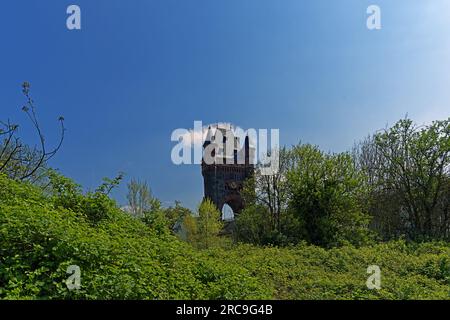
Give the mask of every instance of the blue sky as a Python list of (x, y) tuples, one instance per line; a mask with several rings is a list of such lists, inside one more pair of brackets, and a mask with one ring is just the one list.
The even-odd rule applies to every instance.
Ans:
[[(31, 82), (33, 95), (49, 143), (57, 142), (57, 116), (64, 115), (68, 132), (63, 148), (51, 164), (89, 189), (95, 188), (105, 176), (113, 177), (120, 171), (127, 173), (127, 182), (132, 176), (148, 181), (155, 195), (167, 205), (178, 199), (193, 209), (202, 198), (203, 184), (199, 166), (190, 165), (175, 166), (170, 159), (172, 131), (177, 128), (191, 128), (195, 119), (205, 124), (218, 121), (231, 122), (244, 128), (279, 128), (281, 144), (292, 145), (300, 140), (317, 144), (325, 150), (342, 151), (349, 149), (356, 140), (399, 119), (407, 113), (420, 124), (450, 116), (450, 0), (405, 0), (387, 1), (343, 0), (339, 1), (319, 0), (129, 0), (56, 0), (3, 2), (0, 13), (0, 118), (26, 124), (26, 119), (20, 108), (23, 103), (20, 86), (23, 81)], [(71, 4), (80, 5), (82, 15), (82, 31), (69, 31), (66, 27), (66, 8)], [(370, 31), (366, 28), (366, 9), (371, 3), (381, 7), (382, 30)], [(125, 204), (126, 182), (113, 193), (120, 203)], [(31, 128), (24, 124), (20, 132), (30, 143), (34, 142)]]

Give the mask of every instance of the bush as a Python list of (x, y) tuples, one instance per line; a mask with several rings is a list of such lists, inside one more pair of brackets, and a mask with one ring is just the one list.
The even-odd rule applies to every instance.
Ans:
[[(0, 175), (0, 299), (449, 299), (450, 244), (446, 243), (407, 244), (400, 241), (359, 248), (348, 246), (328, 250), (303, 243), (285, 248), (239, 245), (227, 250), (217, 247), (199, 251), (168, 233), (159, 233), (139, 220), (124, 213), (111, 203), (102, 207), (95, 203), (100, 200), (77, 194), (75, 202), (58, 201), (52, 196), (43, 194), (41, 190), (26, 183), (18, 183)], [(366, 267), (373, 264), (380, 265), (382, 273), (381, 290), (369, 290), (366, 286)], [(69, 265), (78, 265), (81, 270), (81, 289), (69, 291), (65, 283), (67, 277), (66, 270)], [(86, 214), (85, 202), (92, 204), (103, 218), (94, 224)], [(77, 212), (77, 208), (82, 208), (83, 213)]]
[[(208, 257), (195, 251), (189, 246), (169, 234), (160, 234), (140, 221), (123, 213), (116, 207), (106, 206), (99, 211), (105, 218), (92, 225), (90, 218), (83, 214), (77, 213), (51, 201), (36, 187), (15, 182), (0, 175), (0, 298), (13, 299), (60, 299), (64, 298), (87, 299), (209, 299), (242, 298), (249, 296), (257, 298), (268, 298), (264, 286), (243, 268), (218, 267), (214, 270), (215, 278), (207, 279), (197, 271), (205, 264), (214, 266), (216, 263)], [(81, 289), (69, 291), (64, 283), (67, 278), (66, 270), (69, 265), (78, 265), (81, 269)], [(92, 201), (89, 197), (80, 196), (81, 203)], [(93, 204), (94, 212), (100, 207)]]
[(291, 196), (289, 205), (304, 227), (305, 240), (312, 244), (328, 247), (337, 246), (349, 243), (360, 245), (368, 243), (369, 237), (368, 227), (369, 219), (364, 201), (367, 191), (365, 183), (365, 176), (357, 169), (351, 156), (347, 153), (333, 154), (325, 154), (316, 147), (309, 145), (298, 145), (292, 149), (293, 159), (293, 165), (287, 175), (288, 184)]

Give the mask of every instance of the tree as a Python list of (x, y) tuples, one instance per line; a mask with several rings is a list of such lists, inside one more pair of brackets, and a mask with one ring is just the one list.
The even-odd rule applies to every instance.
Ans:
[(196, 243), (199, 248), (208, 248), (218, 244), (219, 240), (218, 236), (223, 227), (220, 213), (213, 202), (209, 199), (205, 199), (200, 205), (198, 209), (198, 216), (196, 226), (197, 232)]
[(296, 219), (288, 209), (290, 194), (287, 178), (287, 174), (292, 164), (292, 160), (291, 151), (284, 147), (280, 149), (271, 151), (278, 153), (279, 163), (279, 167), (277, 171), (270, 175), (262, 174), (261, 168), (257, 167), (253, 176), (245, 181), (242, 193), (246, 206), (241, 213), (237, 215), (235, 229), (233, 234), (236, 241), (241, 241), (261, 245), (273, 244), (276, 245), (281, 245), (298, 242), (300, 236), (298, 219)]
[(165, 212), (161, 205), (161, 203), (157, 198), (153, 197), (147, 182), (143, 182), (133, 179), (128, 184), (128, 191), (127, 198), (131, 214), (142, 221), (160, 234), (166, 234), (169, 230), (169, 223), (165, 215)]
[(183, 224), (182, 222), (183, 227), (180, 233), (179, 234), (182, 239), (195, 246), (197, 243), (198, 235), (197, 222), (196, 218), (191, 214), (187, 214), (183, 219)]
[(235, 228), (233, 235), (236, 241), (241, 242), (250, 243), (256, 245), (264, 245), (268, 243), (269, 234), (272, 233), (271, 224), (267, 223), (267, 219), (265, 218), (269, 216), (266, 206), (258, 205), (252, 204), (254, 205), (247, 205), (242, 211), (235, 219)]
[(308, 144), (295, 146), (292, 150), (292, 166), (287, 175), (287, 182), (291, 194), (289, 205), (302, 224), (308, 242), (317, 245), (328, 247), (346, 243), (361, 244), (367, 240), (368, 234), (367, 228), (369, 220), (364, 203), (365, 195), (367, 191), (364, 176), (357, 168), (349, 153), (325, 154), (314, 146)]
[(106, 177), (102, 179), (102, 184), (94, 191), (108, 195), (109, 195), (111, 191), (115, 188), (120, 184), (124, 177), (124, 173), (120, 172), (117, 176), (112, 179), (107, 177)]
[(278, 153), (279, 163), (279, 168), (275, 173), (270, 175), (262, 174), (261, 168), (256, 168), (254, 175), (246, 181), (242, 192), (245, 202), (249, 205), (255, 205), (267, 208), (267, 215), (265, 218), (270, 222), (270, 230), (281, 232), (281, 223), (282, 215), (285, 211), (287, 207), (289, 196), (289, 192), (287, 185), (286, 173), (289, 168), (290, 156), (290, 152), (285, 148), (272, 151)]
[(165, 234), (169, 233), (168, 221), (165, 215), (164, 210), (161, 206), (161, 202), (155, 198), (151, 198), (150, 203), (147, 209), (143, 212), (143, 216), (141, 219), (145, 224), (149, 226), (159, 234)]
[(187, 208), (183, 207), (179, 201), (175, 201), (175, 206), (171, 206), (165, 209), (164, 208), (164, 213), (168, 222), (169, 226), (169, 227), (172, 231), (176, 232), (178, 230), (174, 230), (179, 226), (181, 226), (183, 221), (186, 216), (191, 216), (192, 214), (191, 210)]
[(360, 144), (356, 155), (361, 167), (371, 179), (367, 182), (371, 184), (373, 202), (370, 211), (374, 218), (375, 226), (385, 238), (396, 237), (402, 234), (413, 240), (449, 239), (450, 235), (449, 205), (450, 197), (449, 189), (450, 171), (450, 118), (443, 121), (434, 121), (431, 125), (419, 127), (409, 119), (400, 120), (394, 126), (376, 134), (370, 139)]
[(65, 129), (64, 124), (64, 119), (61, 115), (58, 120), (60, 122), (61, 132), (59, 141), (55, 148), (49, 150), (45, 140), (43, 132), (38, 120), (35, 106), (30, 94), (30, 83), (24, 82), (22, 86), (22, 91), (26, 99), (26, 104), (22, 108), (23, 112), (28, 116), (36, 132), (39, 142), (37, 146), (31, 147), (22, 141), (18, 134), (19, 125), (13, 124), (9, 121), (5, 122), (0, 121), (0, 172), (15, 180), (26, 180), (35, 183), (40, 181), (46, 177), (47, 171), (47, 163), (58, 152), (62, 145), (64, 138)]
[(89, 192), (83, 194), (81, 186), (76, 183), (71, 179), (64, 176), (51, 168), (48, 173), (48, 183), (45, 188), (45, 194), (53, 205), (57, 208), (64, 208), (76, 214), (82, 215), (90, 222), (95, 225), (109, 217), (113, 212), (117, 212), (115, 201), (108, 197), (108, 192), (117, 185), (121, 179), (121, 175), (113, 179), (105, 178), (103, 184), (97, 188), (95, 192)]
[(130, 183), (127, 184), (128, 190), (127, 198), (131, 213), (133, 216), (143, 218), (145, 211), (149, 211), (152, 204), (153, 197), (152, 196), (151, 191), (147, 183), (148, 182), (142, 182), (138, 180), (132, 179)]

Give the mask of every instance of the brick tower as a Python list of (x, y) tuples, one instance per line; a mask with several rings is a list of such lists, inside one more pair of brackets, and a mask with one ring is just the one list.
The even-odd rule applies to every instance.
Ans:
[[(211, 164), (207, 164), (204, 156), (202, 163), (202, 173), (204, 181), (204, 197), (211, 199), (221, 212), (224, 205), (228, 204), (234, 213), (238, 213), (243, 209), (244, 205), (243, 200), (240, 193), (242, 189), (244, 181), (253, 175), (254, 171), (253, 161), (255, 152), (253, 147), (250, 146), (249, 137), (245, 135), (245, 141), (243, 147), (240, 146), (240, 138), (233, 135), (233, 126), (229, 124), (219, 124), (209, 127), (203, 146), (204, 152), (208, 152), (207, 147), (213, 142), (217, 143), (218, 147), (218, 152), (212, 151), (211, 156), (215, 162)], [(216, 141), (218, 136), (222, 138), (222, 143)], [(234, 149), (227, 152), (226, 148), (230, 146)], [(232, 144), (228, 139), (233, 139)]]

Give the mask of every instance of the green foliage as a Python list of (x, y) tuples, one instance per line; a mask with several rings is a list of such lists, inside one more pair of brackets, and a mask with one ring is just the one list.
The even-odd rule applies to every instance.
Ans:
[(199, 206), (198, 211), (198, 216), (196, 217), (189, 215), (185, 217), (184, 222), (188, 241), (197, 248), (202, 249), (218, 246), (222, 243), (219, 233), (222, 230), (223, 226), (220, 213), (213, 202), (206, 198)]
[(366, 139), (355, 147), (352, 155), (348, 153), (326, 153), (309, 144), (300, 144), (289, 149), (280, 149), (280, 166), (278, 172), (271, 175), (262, 175), (257, 167), (254, 176), (245, 182), (242, 194), (247, 207), (236, 220), (235, 241), (263, 245), (279, 245), (294, 244), (304, 240), (311, 244), (327, 247), (341, 246), (346, 244), (361, 245), (368, 244), (375, 238), (387, 240), (404, 238), (415, 241), (450, 240), (450, 120), (434, 121), (431, 125), (417, 126), (409, 119), (402, 119), (393, 126)]
[(195, 217), (191, 214), (187, 215), (183, 218), (182, 228), (182, 230), (185, 233), (180, 235), (181, 238), (189, 243), (194, 245), (196, 242), (198, 233), (196, 217)]
[(85, 217), (89, 221), (95, 225), (104, 219), (108, 218), (114, 211), (117, 215), (117, 210), (115, 202), (109, 198), (107, 193), (118, 183), (114, 183), (118, 177), (110, 182), (107, 180), (94, 192), (89, 192), (83, 196), (81, 189), (81, 187), (70, 179), (61, 175), (54, 171), (49, 171), (49, 181), (47, 193), (50, 195), (49, 199), (55, 207), (65, 209)]
[[(85, 203), (76, 202), (68, 208), (54, 202), (37, 188), (25, 183), (17, 183), (0, 175), (0, 298), (9, 299), (180, 299), (270, 298), (266, 288), (243, 267), (236, 268), (229, 266), (221, 267), (205, 254), (197, 252), (187, 244), (180, 241), (169, 234), (160, 234), (140, 221), (124, 213), (115, 206), (105, 206), (104, 218), (93, 225), (86, 215), (71, 210), (80, 206), (86, 212)], [(69, 291), (64, 283), (67, 278), (66, 270), (69, 265), (78, 265), (81, 270), (81, 289)], [(77, 189), (70, 181), (66, 181), (66, 188), (61, 188), (61, 194), (71, 186)], [(77, 191), (68, 193), (71, 199), (74, 195), (82, 198)]]
[(284, 216), (288, 213), (287, 209), (290, 192), (286, 177), (292, 160), (292, 152), (284, 147), (279, 150), (272, 152), (271, 157), (278, 158), (278, 171), (268, 174), (264, 167), (256, 166), (254, 174), (245, 181), (242, 189), (241, 194), (247, 207), (252, 206), (261, 210), (258, 214), (265, 214), (260, 217), (264, 220), (266, 232), (273, 234), (282, 235), (282, 222), (285, 218)]
[[(179, 241), (168, 233), (160, 233), (113, 206), (106, 206), (105, 218), (93, 225), (87, 215), (74, 212), (73, 208), (84, 208), (84, 204), (68, 199), (82, 197), (73, 183), (60, 177), (59, 193), (68, 197), (59, 204), (50, 196), (28, 183), (19, 183), (0, 175), (0, 299), (290, 299), (449, 299), (450, 275), (450, 247), (448, 243), (428, 243), (417, 245), (400, 241), (359, 248), (348, 246), (328, 250), (304, 244), (283, 248), (268, 247), (262, 248), (249, 245), (239, 245), (227, 250), (216, 247), (206, 250), (196, 251), (189, 244)], [(365, 286), (367, 265), (378, 264), (382, 271), (382, 290), (370, 290)], [(69, 265), (78, 265), (81, 270), (81, 289), (69, 291), (65, 284), (67, 277), (66, 270)], [(211, 212), (209, 203), (201, 208), (202, 213)]]
[(236, 218), (235, 223), (235, 227), (233, 235), (236, 242), (250, 243), (256, 245), (276, 245), (283, 246), (298, 243), (301, 239), (305, 239), (305, 235), (302, 234), (303, 230), (301, 223), (290, 211), (285, 211), (280, 217), (280, 230), (272, 228), (271, 224), (267, 223), (267, 217), (270, 215), (266, 207), (261, 205), (252, 205), (246, 207)]
[(305, 241), (309, 243), (326, 247), (340, 246), (349, 243), (356, 245), (366, 244), (370, 239), (367, 197), (369, 191), (365, 174), (357, 168), (351, 155), (347, 153), (332, 154), (322, 152), (316, 146), (300, 144), (289, 150), (285, 148), (280, 150), (280, 169), (277, 173), (270, 175), (261, 175), (258, 169), (254, 177), (246, 181), (243, 191), (243, 195), (247, 206), (236, 220), (235, 241), (262, 245), (287, 245)]
[[(129, 185), (129, 200), (135, 216), (125, 214), (107, 194), (120, 183), (122, 176), (106, 180), (93, 192), (84, 193), (78, 184), (50, 169), (38, 185), (30, 180), (20, 182), (0, 173), (0, 299), (446, 299), (450, 300), (450, 244), (446, 242), (413, 243), (402, 240), (376, 244), (368, 231), (369, 218), (367, 211), (374, 217), (375, 230), (391, 237), (406, 233), (409, 240), (448, 239), (449, 225), (448, 217), (450, 181), (448, 174), (449, 130), (448, 121), (436, 122), (430, 126), (418, 129), (410, 120), (402, 120), (393, 127), (375, 136), (360, 155), (358, 162), (347, 153), (333, 154), (325, 153), (310, 145), (299, 145), (282, 152), (282, 170), (276, 175), (250, 179), (244, 192), (247, 207), (236, 217), (234, 235), (236, 242), (252, 243), (231, 245), (227, 237), (219, 235), (223, 228), (219, 211), (209, 199), (200, 204), (197, 217), (178, 203), (173, 207), (162, 208), (160, 201), (152, 196), (147, 184), (134, 181)], [(369, 290), (366, 285), (368, 265), (380, 265), (382, 279), (381, 290)], [(65, 284), (67, 268), (72, 264), (81, 268), (81, 290), (69, 290)], [(181, 224), (184, 242), (171, 234)], [(383, 215), (373, 214), (382, 210)]]
[[(329, 249), (303, 244), (285, 248), (269, 247), (262, 248), (249, 245), (240, 245), (231, 250), (210, 250), (210, 254), (218, 261), (243, 267), (264, 283), (271, 293), (271, 297), (275, 299), (410, 299), (450, 299), (450, 280), (449, 276), (450, 268), (450, 245), (446, 243), (429, 243), (418, 245), (407, 244), (403, 241), (397, 241), (366, 247), (357, 248), (350, 246)], [(378, 265), (381, 270), (381, 290), (371, 290), (367, 288), (366, 283), (368, 277), (367, 270), (368, 265)]]
[(347, 243), (360, 245), (368, 242), (368, 229), (369, 217), (365, 210), (365, 206), (362, 200), (367, 192), (364, 176), (361, 172), (357, 170), (352, 158), (348, 153), (332, 154), (325, 154), (316, 147), (311, 145), (300, 145), (292, 148), (293, 164), (287, 175), (288, 184), (291, 195), (289, 205), (304, 227), (307, 241), (312, 244), (330, 247)]
[(151, 208), (153, 199), (152, 194), (147, 182), (142, 182), (138, 180), (132, 179), (130, 183), (126, 186), (128, 187), (128, 192), (127, 197), (130, 210), (132, 215), (139, 218), (144, 218), (144, 212), (152, 210), (154, 208)]
[(152, 197), (149, 201), (148, 208), (143, 212), (143, 216), (141, 219), (143, 222), (154, 230), (159, 234), (166, 234), (170, 232), (169, 227), (169, 223), (165, 215), (165, 212), (161, 205), (160, 201), (157, 199)]
[(269, 227), (265, 220), (268, 215), (267, 209), (263, 206), (249, 205), (236, 217), (235, 222), (236, 223), (234, 232), (234, 236), (237, 241), (254, 244), (255, 245), (262, 245), (267, 244), (267, 236), (270, 232)]
[[(373, 197), (384, 200), (381, 205), (374, 206), (371, 211), (382, 232), (389, 237), (395, 236), (399, 233), (405, 235), (412, 240), (450, 239), (450, 221), (449, 217), (450, 203), (450, 118), (443, 121), (434, 121), (431, 125), (418, 127), (409, 119), (400, 120), (392, 127), (374, 135), (372, 148), (374, 155), (371, 161), (366, 161), (364, 169), (372, 168)], [(390, 213), (387, 217), (385, 212)]]
[(170, 232), (171, 227), (169, 226), (170, 222), (167, 218), (165, 212), (161, 205), (161, 202), (153, 196), (147, 182), (142, 182), (132, 179), (128, 186), (128, 192), (127, 196), (129, 207), (129, 211), (132, 216), (140, 220), (157, 232), (159, 234), (166, 234)]
[(109, 194), (113, 188), (117, 187), (123, 179), (124, 177), (124, 173), (119, 173), (116, 177), (112, 179), (110, 178), (103, 178), (103, 182), (95, 191), (100, 193)]
[(170, 229), (174, 231), (176, 231), (177, 225), (180, 225), (183, 221), (186, 216), (191, 216), (193, 213), (187, 208), (183, 207), (179, 201), (175, 201), (175, 206), (164, 209), (164, 214), (167, 220)]

